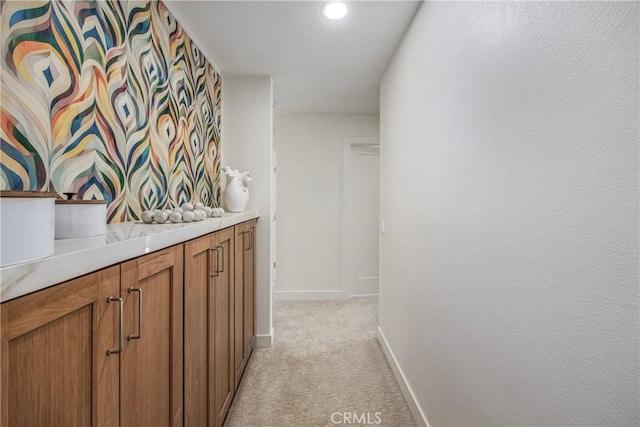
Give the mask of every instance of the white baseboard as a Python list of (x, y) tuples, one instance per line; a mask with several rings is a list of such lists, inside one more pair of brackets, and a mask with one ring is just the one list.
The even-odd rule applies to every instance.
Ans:
[(311, 291), (289, 290), (284, 290), (278, 291), (277, 289), (274, 293), (275, 300), (285, 301), (302, 300), (335, 300), (344, 299), (344, 294), (342, 290), (329, 290)]
[(351, 295), (373, 294), (378, 293), (379, 285), (379, 277), (375, 276), (363, 276), (355, 278), (357, 279), (351, 283)]
[(386, 357), (394, 375), (399, 385), (403, 395), (416, 422), (418, 426), (425, 427), (431, 427), (426, 416), (417, 401), (413, 392), (386, 339), (379, 325), (377, 331), (378, 340)]
[(256, 334), (255, 339), (255, 347), (258, 348), (271, 348), (273, 344), (274, 338), (274, 331), (272, 327), (270, 335), (260, 335)]

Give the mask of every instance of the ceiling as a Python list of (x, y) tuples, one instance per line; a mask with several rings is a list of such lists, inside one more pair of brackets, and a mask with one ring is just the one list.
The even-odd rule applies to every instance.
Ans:
[(417, 9), (419, 1), (348, 1), (349, 13), (342, 21), (329, 21), (320, 16), (323, 2), (309, 1), (205, 1), (167, 0), (166, 5), (209, 59), (223, 75), (271, 75), (273, 79), (275, 111), (282, 114), (377, 114), (379, 110), (379, 81), (387, 64)]

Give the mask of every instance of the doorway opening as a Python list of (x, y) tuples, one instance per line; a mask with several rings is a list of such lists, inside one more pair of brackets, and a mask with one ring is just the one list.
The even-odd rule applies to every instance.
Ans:
[(344, 142), (343, 195), (343, 292), (346, 297), (378, 294), (379, 276), (379, 175), (379, 137), (346, 137)]

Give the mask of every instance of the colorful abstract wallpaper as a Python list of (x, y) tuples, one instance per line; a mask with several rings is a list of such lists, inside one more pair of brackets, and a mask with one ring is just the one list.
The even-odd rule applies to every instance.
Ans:
[(219, 199), (218, 171), (221, 110), (221, 81), (219, 75), (161, 1), (117, 1), (3, 0), (0, 4), (1, 55), (0, 70), (1, 169), (0, 190), (77, 192), (80, 198), (108, 200), (108, 223), (139, 219), (140, 212), (150, 208), (173, 207), (191, 199), (216, 207)]

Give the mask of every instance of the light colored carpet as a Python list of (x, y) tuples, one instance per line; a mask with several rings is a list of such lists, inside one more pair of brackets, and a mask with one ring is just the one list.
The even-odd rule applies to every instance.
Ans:
[(276, 340), (272, 348), (255, 350), (225, 422), (226, 427), (305, 426), (358, 425), (375, 425), (397, 427), (416, 426), (376, 337), (377, 315), (377, 297), (362, 297), (338, 301), (314, 301), (276, 302), (274, 309), (274, 322)]

